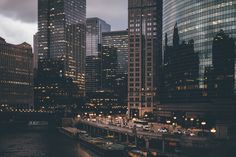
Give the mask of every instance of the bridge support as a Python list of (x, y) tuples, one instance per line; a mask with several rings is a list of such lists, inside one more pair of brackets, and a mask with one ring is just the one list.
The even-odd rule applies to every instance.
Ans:
[(150, 146), (149, 139), (145, 139), (145, 143), (146, 149), (149, 149), (149, 144)]
[(120, 142), (122, 141), (122, 137), (121, 133), (118, 133), (118, 137)]
[(126, 143), (129, 143), (129, 135), (127, 133), (126, 138)]
[(138, 137), (136, 136), (134, 136), (134, 140), (136, 141), (134, 141), (136, 146), (138, 145)]
[(162, 139), (162, 151), (164, 154), (165, 150), (165, 141), (166, 140)]

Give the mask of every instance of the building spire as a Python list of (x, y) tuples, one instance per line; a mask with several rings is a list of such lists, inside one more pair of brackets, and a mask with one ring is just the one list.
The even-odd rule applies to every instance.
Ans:
[(174, 28), (173, 39), (173, 46), (178, 46), (179, 44), (179, 36), (177, 23), (176, 21)]

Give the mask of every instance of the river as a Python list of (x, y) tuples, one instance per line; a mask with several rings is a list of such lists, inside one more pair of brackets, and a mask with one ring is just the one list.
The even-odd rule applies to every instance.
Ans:
[(99, 156), (81, 146), (78, 141), (73, 140), (61, 134), (56, 131), (50, 131), (46, 129), (35, 129), (30, 128), (26, 129), (11, 129), (0, 131), (0, 157), (97, 157)]

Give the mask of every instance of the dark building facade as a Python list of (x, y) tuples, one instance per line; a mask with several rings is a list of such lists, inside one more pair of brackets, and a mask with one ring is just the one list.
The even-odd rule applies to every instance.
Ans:
[(103, 90), (98, 90), (100, 91), (92, 92), (88, 93), (86, 97), (86, 103), (84, 107), (84, 111), (90, 112), (94, 112), (98, 114), (104, 114), (106, 115), (115, 113), (115, 112), (118, 107), (118, 100), (117, 96), (113, 91)]
[(91, 92), (95, 92), (101, 89), (101, 57), (99, 56), (86, 56), (86, 64), (85, 69), (86, 73), (85, 76), (85, 80), (86, 94)]
[(66, 77), (64, 71), (64, 61), (59, 59), (58, 60), (52, 59), (46, 59), (44, 60), (40, 60), (38, 69), (36, 75), (34, 79), (34, 93), (35, 97), (34, 98), (35, 108), (39, 110), (50, 110), (54, 111), (59, 108), (67, 108), (76, 107), (76, 106), (78, 102), (79, 94), (78, 95), (79, 89), (77, 85), (76, 85), (70, 77)]
[[(208, 67), (212, 66), (213, 62), (213, 50), (212, 48), (213, 40), (217, 33), (222, 29), (226, 34), (230, 34), (230, 35), (234, 40), (236, 37), (236, 29), (235, 27), (236, 23), (236, 19), (235, 15), (236, 11), (236, 1), (228, 0), (213, 1), (213, 0), (196, 1), (188, 0), (184, 1), (180, 0), (163, 0), (163, 35), (166, 33), (169, 40), (168, 45), (173, 38), (172, 31), (174, 26), (176, 22), (178, 23), (179, 35), (182, 40), (188, 41), (194, 39), (194, 51), (198, 54), (199, 60), (199, 78), (198, 76), (199, 84), (199, 90), (201, 90), (200, 96), (201, 96), (203, 100), (206, 99), (207, 95), (206, 90), (207, 86), (205, 83), (205, 72)], [(166, 39), (163, 37), (163, 43)], [(234, 79), (236, 78), (234, 75)], [(235, 82), (234, 87), (235, 89)]]
[[(171, 42), (177, 37), (172, 33), (174, 25), (178, 24), (178, 33), (179, 39), (173, 43), (173, 47), (182, 41), (194, 41), (187, 44), (190, 47), (192, 43), (192, 48), (188, 50), (188, 52), (184, 58), (182, 58), (182, 62), (190, 63), (191, 58), (195, 56), (195, 60), (190, 64), (198, 63), (198, 66), (193, 66), (191, 71), (192, 74), (189, 80), (194, 82), (194, 88), (188, 88), (188, 92), (186, 95), (182, 95), (182, 90), (178, 91), (178, 87), (174, 90), (183, 96), (171, 102), (166, 102), (172, 99), (167, 98), (161, 101), (161, 105), (158, 105), (158, 114), (160, 115), (164, 114), (169, 117), (172, 117), (177, 114), (181, 117), (191, 118), (195, 120), (200, 117), (204, 117), (208, 119), (219, 119), (223, 117), (226, 117), (235, 111), (235, 100), (230, 99), (224, 100), (219, 100), (220, 96), (225, 89), (226, 91), (226, 85), (229, 90), (224, 93), (235, 91), (235, 66), (235, 56), (231, 55), (236, 52), (232, 45), (236, 42), (218, 34), (221, 29), (232, 38), (236, 39), (236, 28), (235, 30), (236, 19), (235, 15), (236, 11), (236, 2), (231, 0), (211, 1), (213, 0), (197, 1), (187, 0), (183, 1), (179, 0), (163, 0), (163, 35), (168, 35), (165, 37), (163, 36), (163, 43), (166, 42), (166, 45), (171, 45)], [(172, 68), (183, 67), (179, 70), (185, 71), (189, 68), (182, 66), (184, 63), (175, 63), (176, 65)], [(231, 51), (226, 48), (222, 54), (222, 43), (232, 48)], [(169, 53), (164, 53), (163, 62), (168, 57)], [(222, 70), (225, 66), (230, 69), (226, 70)], [(222, 81), (227, 78), (232, 81)], [(181, 49), (182, 55), (185, 50)], [(189, 77), (187, 72), (185, 76)], [(225, 60), (229, 60), (227, 64)], [(165, 50), (166, 46), (162, 48)], [(213, 100), (213, 95), (215, 96)]]
[(159, 81), (162, 51), (161, 41), (162, 39), (162, 0), (128, 0), (128, 10), (129, 18), (128, 23), (129, 29), (129, 44), (128, 49), (129, 53), (128, 70), (128, 114), (130, 118), (134, 115), (143, 116), (145, 112), (153, 112), (156, 108), (158, 101), (159, 84), (158, 83)]
[(86, 23), (86, 56), (99, 56), (97, 55), (101, 52), (102, 38), (102, 33), (105, 32), (110, 32), (112, 27), (103, 20), (99, 18), (95, 17), (93, 18), (87, 18)]
[(207, 93), (210, 98), (211, 99), (213, 99), (232, 98), (234, 94), (234, 87), (235, 65), (235, 42), (233, 38), (229, 37), (229, 35), (225, 34), (223, 30), (222, 30), (214, 37), (213, 41), (212, 52), (212, 60), (213, 62), (212, 67), (208, 67), (206, 71), (206, 77)]
[(197, 55), (194, 50), (194, 41), (190, 40), (187, 44), (184, 40), (180, 45), (180, 39), (179, 37), (177, 23), (174, 28), (173, 39), (173, 46), (169, 46), (168, 44), (167, 33), (166, 35), (164, 53), (164, 60), (162, 70), (163, 70), (162, 77), (163, 82), (162, 85), (163, 87), (161, 91), (161, 98), (160, 98), (162, 103), (175, 102), (175, 103), (182, 102), (188, 102), (197, 101), (199, 98), (199, 90), (198, 86), (199, 84), (198, 80), (199, 70), (199, 59)]
[(102, 46), (101, 61), (101, 74), (102, 78), (101, 85), (102, 90), (105, 90), (114, 91), (115, 81), (117, 73), (118, 62), (117, 61), (117, 48), (116, 48), (112, 46)]
[(54, 59), (63, 59), (64, 63), (65, 72), (65, 76), (72, 78), (74, 83), (79, 87), (81, 91), (80, 95), (84, 95), (85, 85), (85, 72), (86, 36), (86, 0), (38, 0), (38, 56), (40, 60), (49, 58)]
[(117, 56), (118, 64), (117, 73), (120, 74), (127, 74), (128, 70), (128, 31), (126, 30), (122, 31), (118, 31), (106, 32), (102, 33), (102, 46), (114, 46), (116, 49), (117, 47)]
[(0, 102), (1, 108), (10, 110), (13, 109), (26, 109), (33, 108), (33, 59), (32, 48), (28, 43), (23, 43), (19, 45), (15, 45), (7, 43), (3, 38), (0, 38)]

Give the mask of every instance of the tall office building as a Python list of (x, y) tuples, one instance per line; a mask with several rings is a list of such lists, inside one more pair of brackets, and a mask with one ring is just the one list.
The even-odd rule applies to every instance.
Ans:
[(117, 56), (118, 64), (117, 73), (120, 74), (127, 74), (128, 70), (128, 31), (126, 30), (122, 31), (118, 31), (106, 32), (102, 33), (102, 46), (112, 46), (116, 48), (117, 48)]
[(198, 82), (199, 68), (199, 59), (197, 55), (194, 50), (194, 42), (195, 41), (191, 40), (186, 43), (184, 40), (181, 44), (180, 41), (177, 24), (176, 24), (174, 28), (173, 35), (173, 46), (168, 45), (168, 39), (166, 34), (165, 37), (165, 42), (164, 51), (165, 57), (163, 62), (162, 71), (162, 79), (163, 81), (161, 85), (162, 89), (160, 93), (161, 101), (163, 103), (169, 103), (173, 102), (177, 103), (181, 101), (184, 102), (188, 102), (197, 101), (199, 98), (196, 93), (199, 93), (198, 85), (199, 81)]
[(107, 32), (111, 31), (111, 26), (108, 24), (103, 20), (99, 18), (95, 17), (96, 18), (87, 18), (86, 23), (86, 56), (98, 56), (98, 52), (99, 54), (101, 51), (102, 36), (102, 32)]
[(86, 79), (85, 80), (86, 93), (89, 94), (87, 93), (95, 92), (101, 89), (101, 59), (100, 55), (98, 56), (86, 56), (86, 60), (85, 71), (86, 71), (85, 76)]
[(60, 59), (64, 61), (65, 68), (64, 72), (66, 77), (71, 77), (73, 80), (81, 90), (81, 96), (85, 88), (85, 55), (86, 47), (85, 43), (86, 39), (86, 0), (38, 0), (38, 53), (39, 59)]
[(101, 80), (102, 78), (101, 84), (102, 89), (105, 90), (114, 91), (116, 75), (117, 73), (117, 48), (116, 48), (112, 46), (102, 46), (101, 61)]
[[(229, 113), (234, 103), (233, 101), (220, 101), (212, 99), (213, 97), (209, 96), (209, 86), (213, 85), (208, 76), (213, 76), (211, 68), (217, 66), (220, 71), (223, 69), (218, 67), (224, 65), (235, 69), (228, 70), (228, 74), (232, 75), (234, 82), (232, 86), (236, 89), (236, 79), (235, 70), (236, 62), (235, 57), (231, 58), (228, 64), (222, 63), (230, 57), (226, 56), (232, 54), (231, 50), (223, 50), (220, 46), (216, 46), (218, 42), (214, 41), (223, 38), (227, 40), (225, 36), (221, 36), (217, 35), (221, 29), (225, 34), (229, 35), (229, 38), (233, 38), (234, 42), (228, 39), (228, 42), (235, 44), (236, 34), (236, 1), (232, 0), (222, 0), (218, 1), (210, 0), (199, 1), (185, 0), (186, 1), (178, 0), (163, 0), (163, 40), (163, 44), (166, 40), (167, 45), (174, 45), (179, 44), (193, 40), (193, 46), (194, 52), (190, 53), (191, 52), (186, 53), (184, 57), (182, 57), (182, 62), (189, 63), (192, 57), (196, 55), (195, 60), (198, 60), (198, 66), (193, 66), (191, 71), (181, 64), (175, 64), (172, 62), (174, 68), (179, 68), (179, 71), (184, 72), (186, 78), (189, 77), (188, 82), (192, 81), (195, 85), (191, 86), (185, 85), (175, 89), (175, 93), (178, 95), (185, 92), (187, 94), (177, 101), (174, 97), (167, 97), (161, 100), (162, 105), (158, 106), (158, 111), (162, 111), (167, 115), (172, 116), (177, 113), (180, 117), (184, 116), (191, 117), (207, 117), (203, 114), (210, 115), (214, 114), (216, 115), (211, 117), (219, 117), (224, 113)], [(173, 33), (173, 29), (177, 22), (179, 39), (172, 43), (174, 37)], [(164, 51), (163, 57), (164, 61), (169, 55), (168, 51)], [(173, 103), (162, 103), (170, 100), (171, 98)], [(184, 83), (184, 80), (179, 79), (180, 83)], [(217, 87), (219, 85), (215, 84), (213, 86)], [(222, 61), (217, 60), (221, 57)], [(208, 112), (212, 110), (212, 114)], [(198, 75), (195, 74), (198, 70)], [(236, 51), (234, 47), (234, 54)], [(197, 63), (196, 61), (191, 63)], [(166, 33), (166, 37), (164, 37)]]
[[(212, 0), (196, 1), (188, 0), (184, 1), (180, 0), (163, 0), (163, 36), (166, 32), (169, 40), (167, 44), (171, 44), (173, 37), (172, 31), (177, 21), (177, 25), (178, 23), (179, 37), (183, 40), (187, 41), (194, 40), (194, 51), (198, 54), (199, 58), (199, 78), (198, 76), (199, 83), (199, 87), (202, 91), (201, 96), (207, 96), (204, 90), (206, 87), (204, 84), (204, 75), (206, 68), (212, 65), (212, 46), (213, 40), (217, 33), (222, 29), (225, 33), (230, 35), (232, 38), (236, 39), (236, 27), (235, 29), (236, 21), (236, 1), (230, 0), (224, 0), (216, 1)], [(235, 90), (236, 88), (236, 82), (235, 84)], [(163, 38), (164, 43), (165, 38)]]
[(15, 45), (7, 43), (4, 39), (0, 37), (0, 104), (1, 108), (10, 110), (14, 108), (21, 109), (28, 109), (33, 107), (33, 59), (32, 48), (29, 44), (23, 43), (19, 45)]
[(71, 108), (77, 104), (78, 103), (79, 91), (78, 87), (74, 82), (73, 84), (72, 78), (66, 77), (64, 71), (64, 65), (63, 60), (59, 59), (58, 60), (52, 59), (45, 59), (39, 61), (39, 65), (36, 74), (35, 72), (34, 85), (34, 101), (35, 109), (46, 110), (52, 110), (54, 111), (59, 108)]
[(128, 21), (129, 29), (129, 51), (128, 74), (128, 113), (130, 117), (137, 116), (143, 116), (145, 112), (153, 112), (156, 108), (158, 101), (158, 91), (160, 71), (162, 46), (161, 47), (162, 33), (162, 0), (128, 0), (129, 23)]
[(208, 96), (215, 99), (230, 98), (234, 93), (234, 83), (235, 63), (235, 41), (221, 30), (220, 31), (214, 38), (212, 48), (212, 66), (206, 69), (205, 75), (207, 88), (207, 92)]

